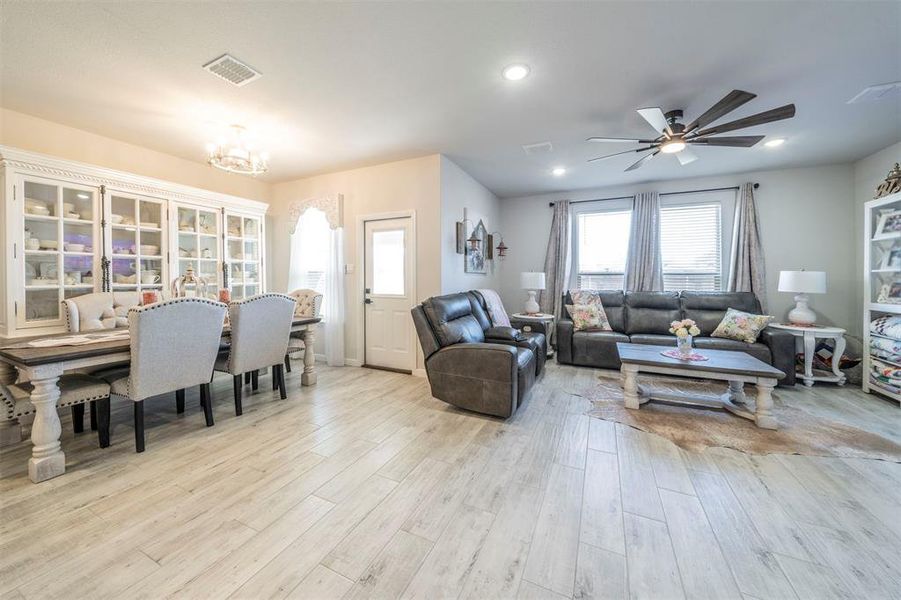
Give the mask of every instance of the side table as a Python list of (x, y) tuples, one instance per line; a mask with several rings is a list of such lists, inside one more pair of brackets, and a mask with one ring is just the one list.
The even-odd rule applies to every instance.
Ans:
[(511, 325), (525, 332), (543, 333), (546, 337), (547, 343), (547, 358), (553, 357), (554, 351), (552, 343), (552, 338), (555, 331), (555, 315), (540, 313), (535, 314), (517, 313), (510, 315)]
[[(769, 325), (769, 327), (789, 332), (796, 337), (803, 348), (804, 358), (804, 372), (798, 374), (803, 381), (805, 386), (810, 387), (817, 381), (832, 382), (842, 385), (846, 382), (846, 378), (839, 368), (840, 360), (846, 347), (844, 336), (846, 330), (835, 327), (815, 326), (809, 327), (778, 323)], [(831, 339), (835, 341), (835, 346), (832, 363), (832, 376), (817, 376), (813, 374), (813, 359), (817, 338)]]

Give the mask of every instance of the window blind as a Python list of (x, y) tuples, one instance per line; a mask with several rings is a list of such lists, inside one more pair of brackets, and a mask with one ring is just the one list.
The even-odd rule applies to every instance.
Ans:
[(681, 290), (716, 291), (721, 289), (722, 281), (722, 252), (721, 207), (720, 203), (710, 203), (663, 207), (660, 212), (661, 249), (665, 290)]

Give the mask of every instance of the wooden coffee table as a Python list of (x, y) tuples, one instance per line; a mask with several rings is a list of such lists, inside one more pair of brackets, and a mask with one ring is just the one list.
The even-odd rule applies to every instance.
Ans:
[[(741, 351), (711, 350), (704, 349), (696, 351), (706, 357), (707, 361), (691, 361), (674, 359), (661, 355), (663, 351), (672, 350), (674, 346), (662, 346), (626, 343), (616, 343), (622, 365), (625, 408), (639, 409), (640, 405), (652, 400), (689, 406), (724, 409), (738, 416), (754, 421), (759, 428), (778, 429), (778, 423), (772, 412), (772, 390), (785, 373)], [(728, 382), (729, 390), (717, 398), (668, 393), (638, 385), (637, 377), (640, 372), (682, 376)], [(752, 413), (745, 404), (744, 383), (752, 383), (757, 387), (756, 410)]]

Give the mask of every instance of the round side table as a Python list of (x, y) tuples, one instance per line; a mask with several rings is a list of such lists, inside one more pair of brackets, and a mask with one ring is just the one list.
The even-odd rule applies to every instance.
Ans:
[[(778, 323), (768, 325), (768, 327), (789, 332), (796, 337), (803, 348), (804, 358), (804, 372), (798, 374), (803, 381), (805, 386), (810, 387), (817, 381), (836, 383), (841, 386), (846, 382), (846, 378), (839, 368), (840, 361), (846, 346), (846, 342), (844, 338), (845, 330), (841, 328), (820, 326), (807, 327)], [(812, 367), (817, 338), (831, 339), (835, 341), (835, 346), (832, 363), (832, 376), (814, 376)]]
[(554, 351), (552, 343), (552, 339), (555, 329), (555, 319), (554, 315), (541, 313), (535, 314), (515, 313), (510, 315), (511, 323), (516, 327), (525, 332), (530, 332), (545, 333), (547, 344), (547, 358), (553, 357)]

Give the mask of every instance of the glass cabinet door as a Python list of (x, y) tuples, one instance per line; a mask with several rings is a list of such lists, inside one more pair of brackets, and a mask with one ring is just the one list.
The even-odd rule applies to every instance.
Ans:
[(97, 189), (44, 179), (25, 177), (18, 182), (23, 191), (22, 254), (24, 289), (21, 306), (17, 306), (19, 327), (58, 325), (65, 319), (60, 305), (63, 299), (92, 292), (100, 288), (99, 265), (100, 248), (99, 243), (98, 195)]
[(168, 275), (168, 267), (165, 258), (168, 251), (165, 232), (166, 205), (164, 200), (143, 197), (113, 191), (109, 193), (108, 207), (110, 270), (111, 290), (124, 291), (164, 290)]
[(256, 295), (263, 292), (261, 252), (262, 248), (262, 223), (260, 218), (225, 212), (226, 227), (225, 246), (230, 292), (233, 299), (241, 299)]
[(207, 293), (212, 297), (216, 297), (221, 284), (220, 240), (221, 234), (220, 211), (187, 205), (175, 205), (176, 218), (174, 226), (177, 231), (177, 256), (175, 260), (178, 277), (184, 276), (189, 266), (193, 268), (195, 276), (205, 279), (207, 283)]

